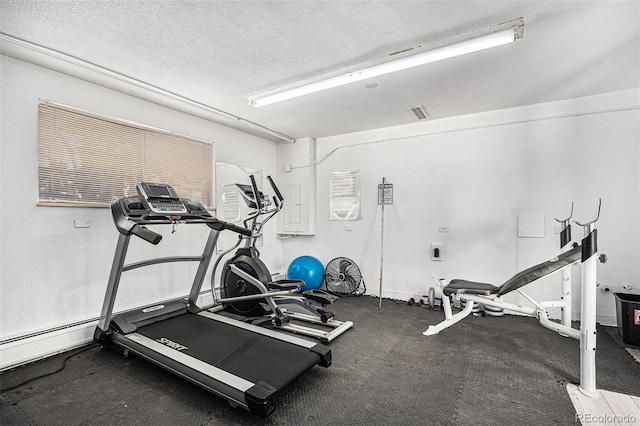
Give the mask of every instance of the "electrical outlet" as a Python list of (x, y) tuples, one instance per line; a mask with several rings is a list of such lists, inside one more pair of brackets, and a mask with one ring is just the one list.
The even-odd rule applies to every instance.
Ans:
[(78, 219), (74, 220), (74, 227), (77, 228), (89, 228), (90, 226), (90, 221), (85, 219)]
[(432, 243), (431, 246), (431, 260), (436, 261), (442, 261), (443, 259), (443, 244), (439, 243)]
[(438, 232), (441, 233), (449, 233), (449, 226), (447, 225), (439, 225), (438, 228)]

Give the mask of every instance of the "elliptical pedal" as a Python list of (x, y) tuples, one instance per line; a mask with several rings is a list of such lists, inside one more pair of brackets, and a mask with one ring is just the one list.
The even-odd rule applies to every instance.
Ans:
[(303, 297), (310, 300), (322, 305), (322, 306), (326, 306), (332, 304), (340, 298), (338, 296), (332, 295), (325, 291), (317, 289), (310, 289), (312, 290), (307, 290), (302, 293)]

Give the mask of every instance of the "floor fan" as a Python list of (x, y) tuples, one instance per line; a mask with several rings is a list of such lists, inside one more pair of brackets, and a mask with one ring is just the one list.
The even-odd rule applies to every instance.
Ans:
[(366, 290), (366, 288), (362, 289), (360, 287), (364, 287), (364, 283), (360, 269), (355, 262), (350, 259), (343, 257), (339, 257), (330, 261), (325, 268), (325, 286), (327, 291), (338, 296), (355, 295), (362, 295)]

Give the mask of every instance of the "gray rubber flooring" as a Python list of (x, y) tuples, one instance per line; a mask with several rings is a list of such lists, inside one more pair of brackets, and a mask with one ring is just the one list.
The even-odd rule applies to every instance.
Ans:
[[(6, 372), (0, 376), (1, 385), (0, 404), (2, 425), (270, 425), (494, 425), (498, 424), (523, 425), (575, 424), (575, 412), (565, 388), (567, 382), (579, 382), (579, 343), (542, 328), (535, 319), (515, 316), (495, 317), (470, 317), (436, 336), (426, 337), (421, 334), (427, 326), (443, 319), (443, 312), (384, 299), (380, 310), (376, 298), (363, 296), (340, 299), (333, 307), (337, 319), (354, 320), (355, 326), (332, 343), (333, 365), (329, 368), (315, 367), (282, 392), (276, 400), (276, 412), (269, 419), (260, 419), (239, 408), (233, 408), (224, 400), (136, 356), (127, 357), (91, 346), (60, 355)], [(613, 329), (600, 327), (598, 333), (597, 388), (640, 396), (640, 365), (625, 351)], [(49, 375), (61, 367), (66, 358), (66, 368)], [(18, 384), (32, 377), (38, 377), (22, 385)]]

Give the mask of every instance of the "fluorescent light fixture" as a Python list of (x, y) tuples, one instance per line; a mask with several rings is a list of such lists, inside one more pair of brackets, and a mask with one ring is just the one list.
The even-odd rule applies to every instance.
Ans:
[(517, 39), (522, 37), (522, 23), (521, 25), (476, 38), (463, 41), (384, 63), (323, 80), (270, 94), (253, 96), (248, 99), (250, 106), (259, 107), (294, 98), (343, 85), (364, 80), (402, 70), (494, 47), (514, 42)]

